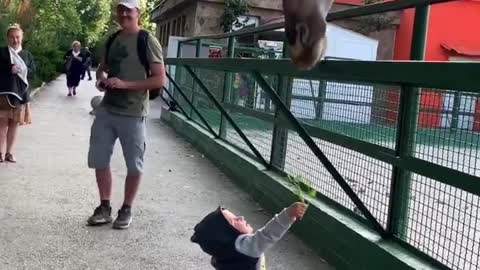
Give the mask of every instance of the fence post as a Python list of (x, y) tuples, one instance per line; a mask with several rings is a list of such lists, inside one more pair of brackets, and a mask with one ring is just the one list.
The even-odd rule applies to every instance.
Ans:
[[(175, 70), (174, 77), (176, 81), (180, 81), (181, 74), (181, 70), (176, 66), (170, 66), (170, 68), (174, 68)], [(178, 43), (176, 56), (178, 57), (176, 58), (181, 58), (182, 54), (182, 47), (183, 41), (179, 40)], [(171, 88), (171, 92), (176, 99), (179, 100), (179, 97), (176, 90)], [(171, 87), (171, 83), (170, 81), (170, 85)], [(171, 70), (168, 71), (171, 72)]]
[[(397, 132), (396, 137), (396, 154), (401, 159), (414, 155), (416, 147), (416, 133), (418, 122), (419, 106), (420, 96), (421, 90), (416, 87), (403, 86), (400, 95), (399, 115)], [(392, 173), (392, 178), (389, 209), (389, 216), (387, 228), (389, 234), (394, 235), (405, 240), (408, 227), (408, 222), (410, 195), (412, 182), (412, 173), (408, 171), (395, 166)], [(423, 60), (424, 58), (428, 28), (429, 12), (430, 7), (427, 5), (416, 6), (415, 12), (413, 34), (411, 53), (411, 60)]]
[(451, 132), (456, 132), (459, 128), (459, 124), (458, 126), (460, 113), (461, 99), (461, 92), (455, 90), (454, 95), (452, 115), (452, 119), (450, 128)]
[[(272, 166), (280, 170), (285, 170), (286, 155), (288, 139), (288, 129), (279, 126), (275, 121), (281, 118), (281, 113), (278, 107), (276, 105), (275, 110), (275, 120), (273, 130), (270, 162)], [(292, 78), (280, 76), (278, 80), (278, 94), (281, 99), (286, 105), (289, 109), (291, 104), (291, 98), (292, 94), (290, 90), (292, 85)], [(282, 52), (282, 57), (285, 58), (288, 56), (288, 43), (285, 39)]]
[[(198, 100), (196, 94), (198, 87), (194, 80), (192, 90), (191, 99), (193, 106), (197, 107), (199, 110), (198, 105)], [(198, 39), (196, 45), (195, 57), (198, 58), (200, 57), (200, 54), (202, 46), (202, 40), (200, 39)], [(193, 119), (193, 110), (190, 111), (190, 115)], [(195, 69), (194, 71), (197, 72), (199, 71)]]
[[(232, 99), (231, 96), (231, 92), (234, 74), (235, 73), (227, 72), (225, 74), (224, 85), (224, 89), (222, 99), (222, 103), (230, 103)], [(230, 58), (234, 58), (235, 48), (235, 41), (236, 43), (235, 37), (232, 36), (228, 38), (227, 57)], [(221, 117), (220, 128), (220, 138), (225, 139), (226, 139), (227, 135), (227, 122), (224, 115), (222, 113)]]

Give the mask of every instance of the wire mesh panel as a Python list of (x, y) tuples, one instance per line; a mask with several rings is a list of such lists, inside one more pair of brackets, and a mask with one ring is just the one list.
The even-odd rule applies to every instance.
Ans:
[[(221, 114), (219, 110), (205, 92), (199, 85), (197, 82), (194, 82), (195, 87), (192, 89), (194, 89), (192, 101), (194, 105), (200, 112), (214, 131), (218, 134), (220, 130)], [(225, 73), (204, 69), (195, 69), (194, 71), (208, 90), (214, 96), (216, 100), (220, 102), (223, 96)], [(193, 113), (192, 118), (198, 122), (200, 122), (199, 116)]]
[[(231, 116), (267, 162), (270, 160), (273, 134), (273, 121), (269, 121), (263, 120), (255, 115), (254, 112), (262, 113), (273, 118), (273, 114), (275, 110), (272, 102), (262, 88), (257, 85), (252, 75), (241, 73), (234, 73), (233, 80), (228, 104), (232, 105), (229, 110)], [(243, 149), (251, 151), (235, 130), (228, 124), (226, 140)], [(276, 76), (270, 76), (269, 81), (274, 84), (277, 82)]]
[[(269, 162), (270, 158), (272, 138), (273, 124), (259, 119), (243, 115), (240, 113), (233, 113), (231, 115), (247, 137), (259, 152), (266, 161)], [(227, 124), (227, 133), (226, 140), (230, 143), (240, 148), (253, 155), (253, 153), (251, 150), (239, 135), (233, 128), (230, 124)]]
[[(388, 211), (390, 185), (390, 181), (392, 170), (392, 166), (359, 153), (337, 145), (315, 139), (316, 143), (339, 172), (382, 225), (386, 226)], [(288, 142), (286, 152), (286, 158), (285, 171), (292, 176), (300, 175), (309, 181), (311, 186), (324, 195), (345, 207), (357, 213), (359, 213), (354, 204), (333, 178), (317, 157), (313, 153), (300, 136), (295, 132), (291, 131), (288, 135)]]
[[(404, 82), (405, 87), (356, 82), (329, 80), (310, 80), (299, 78), (280, 78), (276, 76), (264, 76), (299, 122), (327, 141), (313, 137), (314, 141), (381, 225), (395, 233), (398, 238), (453, 269), (479, 269), (480, 245), (479, 212), (480, 208), (478, 196), (407, 171), (411, 165), (404, 157), (414, 157), (476, 176), (480, 176), (479, 158), (480, 126), (480, 95), (457, 91), (433, 89), (422, 89), (417, 93), (419, 104), (400, 104), (400, 92), (406, 91), (405, 99), (411, 99), (416, 83)], [(194, 69), (209, 90), (222, 104), (234, 121), (265, 160), (277, 168), (292, 176), (301, 176), (323, 196), (362, 216), (351, 200), (291, 125), (285, 125), (286, 117), (278, 117), (277, 108), (269, 95), (258, 84), (252, 75), (245, 73), (228, 73), (202, 69)], [(222, 117), (218, 109), (182, 67), (178, 67), (175, 78), (194, 105), (224, 140), (255, 157), (254, 153), (231, 124)], [(261, 37), (236, 37), (234, 57), (265, 59), (278, 58), (281, 50), (278, 42), (269, 47), (261, 44)], [(391, 158), (394, 154), (401, 167), (394, 170), (393, 165), (336, 144), (333, 134), (351, 138), (339, 138), (343, 145), (351, 145), (353, 149), (367, 149), (369, 143), (395, 150), (390, 152), (376, 146), (370, 153), (387, 154), (381, 158)], [(228, 44), (224, 40), (204, 42), (196, 48), (196, 53), (208, 48), (207, 57), (224, 57)], [(419, 110), (411, 119), (408, 110), (418, 106)], [(414, 129), (410, 125), (412, 118), (417, 120)], [(416, 139), (412, 150), (410, 143), (412, 136)], [(179, 103), (184, 106), (185, 101), (178, 97)], [(192, 114), (194, 120), (201, 123), (196, 115)], [(392, 177), (397, 181), (392, 188)], [(398, 224), (405, 227), (398, 230)]]
[(396, 99), (399, 94), (399, 88), (380, 85), (375, 85), (341, 82), (298, 79), (294, 79), (292, 85), (292, 92), (291, 111), (297, 118), (304, 123), (354, 138), (391, 148), (395, 148), (395, 140), (397, 124), (398, 108), (399, 103)]
[[(190, 102), (192, 100), (193, 88), (194, 84), (193, 79), (188, 73), (184, 67), (176, 66), (174, 76), (176, 82)], [(185, 99), (180, 93), (178, 89), (177, 89), (172, 85), (170, 85), (170, 89), (173, 93), (174, 98), (185, 111), (189, 115), (191, 115), (191, 107)]]
[(416, 134), (416, 145), (415, 156), (425, 160), (473, 175), (480, 176), (480, 167), (478, 166), (480, 162), (480, 110), (479, 95), (462, 92), (431, 90), (423, 90), (420, 94), (420, 112), (418, 115), (418, 128)]
[(480, 202), (478, 196), (472, 194), (453, 187), (419, 175), (412, 174), (412, 184), (410, 197), (404, 199), (409, 201), (409, 210), (406, 240), (410, 244), (453, 269), (464, 270), (470, 270), (479, 269), (480, 265), (479, 257), (480, 255)]

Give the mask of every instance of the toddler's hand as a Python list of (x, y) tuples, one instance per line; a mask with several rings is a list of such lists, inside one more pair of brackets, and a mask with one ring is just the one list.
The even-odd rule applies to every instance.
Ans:
[(288, 215), (292, 221), (295, 221), (299, 219), (301, 220), (303, 217), (308, 207), (309, 206), (303, 203), (298, 202), (293, 204), (287, 209)]

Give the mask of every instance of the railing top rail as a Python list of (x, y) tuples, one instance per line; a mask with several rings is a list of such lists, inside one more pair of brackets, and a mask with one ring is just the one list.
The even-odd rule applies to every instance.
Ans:
[[(396, 0), (392, 1), (368, 5), (330, 13), (326, 19), (328, 22), (340, 20), (370, 15), (387, 12), (402, 10), (419, 6), (431, 5), (448, 2), (456, 1), (458, 0)], [(186, 39), (182, 41), (182, 43), (202, 39), (219, 39), (242, 36), (252, 34), (282, 29), (284, 26), (284, 22), (279, 22), (260, 26), (260, 27), (242, 29), (241, 30), (223, 34), (199, 36)]]
[(480, 68), (480, 63), (470, 62), (456, 62), (392, 61), (323, 61), (315, 68), (309, 71), (302, 71), (298, 69), (288, 60), (227, 59), (197, 58), (168, 58), (165, 63), (169, 65), (185, 66), (231, 72), (258, 72), (264, 74), (268, 74), (318, 80), (323, 79), (337, 81), (359, 82), (392, 85), (406, 85), (419, 87), (462, 91), (476, 93), (480, 93), (480, 78), (477, 73)]

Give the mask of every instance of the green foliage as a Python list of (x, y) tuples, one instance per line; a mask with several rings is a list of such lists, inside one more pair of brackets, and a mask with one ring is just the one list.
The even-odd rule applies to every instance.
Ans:
[(48, 82), (56, 78), (62, 69), (63, 63), (63, 58), (64, 52), (55, 48), (40, 47), (36, 48), (37, 47), (31, 47), (30, 51), (34, 57), (37, 68), (36, 77), (37, 80)]
[(299, 175), (293, 177), (289, 175), (288, 179), (291, 185), (295, 190), (294, 192), (299, 198), (302, 203), (305, 203), (305, 195), (311, 198), (315, 198), (317, 193), (315, 189), (311, 187), (308, 180), (303, 177)]
[[(387, 14), (374, 14), (376, 15), (365, 16), (358, 18), (358, 25), (354, 30), (365, 35), (368, 35), (373, 32), (376, 32), (391, 28), (394, 21), (393, 17)], [(363, 5), (369, 5), (384, 2), (384, 0), (363, 0)]]
[(238, 20), (238, 17), (248, 13), (249, 9), (248, 4), (246, 0), (225, 0), (224, 13), (222, 19), (221, 25), (225, 33), (230, 32), (233, 25), (240, 27), (244, 25), (244, 22)]
[[(0, 0), (0, 46), (6, 46), (6, 38), (5, 31), (9, 24), (16, 22), (22, 25), (25, 33), (24, 47), (33, 53), (37, 67), (37, 81), (49, 81), (55, 78), (62, 70), (64, 53), (71, 45), (74, 40), (78, 40), (85, 46), (89, 46), (94, 53), (96, 46), (104, 40), (109, 34), (117, 29), (114, 12), (116, 1), (106, 0)], [(144, 11), (142, 17), (142, 27), (154, 32), (154, 25), (150, 21), (149, 14), (157, 2), (142, 0), (142, 6)]]

